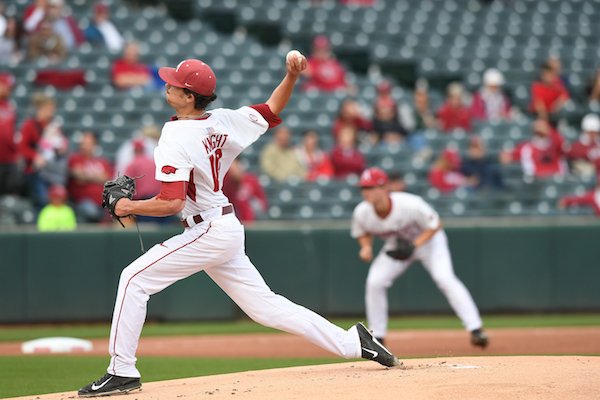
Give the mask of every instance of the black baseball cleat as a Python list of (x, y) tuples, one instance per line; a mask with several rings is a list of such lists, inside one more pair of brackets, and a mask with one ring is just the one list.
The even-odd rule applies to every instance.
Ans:
[(363, 323), (359, 323), (355, 325), (359, 335), (362, 353), (362, 358), (375, 361), (385, 366), (390, 367), (398, 366), (403, 364), (398, 359), (373, 336)]
[(125, 394), (131, 391), (136, 390), (141, 388), (141, 383), (140, 378), (121, 377), (110, 374), (107, 373), (98, 380), (80, 389), (78, 392), (79, 397), (93, 397), (108, 396), (118, 394)]
[(489, 343), (489, 339), (487, 335), (484, 330), (480, 328), (472, 331), (471, 332), (471, 338), (470, 340), (472, 345), (477, 346), (482, 348), (486, 348), (487, 347)]

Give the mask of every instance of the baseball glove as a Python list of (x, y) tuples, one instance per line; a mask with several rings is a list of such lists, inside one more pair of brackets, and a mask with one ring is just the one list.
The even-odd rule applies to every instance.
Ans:
[(120, 216), (115, 215), (115, 208), (118, 201), (123, 198), (132, 199), (135, 193), (135, 180), (128, 176), (124, 175), (112, 180), (106, 181), (104, 185), (102, 207), (106, 209), (111, 215), (113, 219), (116, 219), (124, 228), (124, 225), (121, 221)]
[(396, 242), (396, 247), (392, 250), (386, 251), (386, 254), (391, 257), (398, 260), (406, 260), (410, 258), (414, 252), (415, 248), (414, 244), (407, 240), (402, 238), (398, 238)]

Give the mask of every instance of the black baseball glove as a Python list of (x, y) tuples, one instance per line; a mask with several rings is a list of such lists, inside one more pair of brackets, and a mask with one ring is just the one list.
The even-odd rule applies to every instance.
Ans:
[(106, 181), (104, 185), (102, 207), (106, 209), (111, 215), (115, 219), (124, 227), (124, 225), (121, 221), (120, 216), (115, 215), (115, 208), (118, 201), (123, 198), (132, 199), (135, 193), (135, 180), (128, 176), (124, 175), (112, 180)]
[(414, 252), (415, 248), (414, 244), (407, 240), (402, 238), (398, 238), (396, 242), (396, 247), (392, 250), (385, 251), (387, 255), (395, 259), (404, 261), (410, 258)]

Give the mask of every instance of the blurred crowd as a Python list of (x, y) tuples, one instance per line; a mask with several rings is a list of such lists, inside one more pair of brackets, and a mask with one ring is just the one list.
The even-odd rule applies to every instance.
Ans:
[[(397, 102), (393, 80), (382, 79), (375, 87), (377, 95), (372, 104), (365, 106), (356, 88), (348, 82), (346, 67), (336, 58), (327, 36), (317, 35), (313, 40), (308, 65), (299, 87), (303, 91), (342, 92), (345, 98), (329, 131), (321, 132), (314, 130), (295, 132), (288, 126), (280, 126), (272, 132), (260, 155), (260, 171), (275, 182), (341, 179), (359, 175), (368, 165), (365, 149), (390, 148), (408, 149), (412, 157), (429, 165), (429, 185), (446, 194), (463, 187), (471, 192), (508, 190), (502, 175), (502, 165), (520, 163), (525, 179), (532, 180), (574, 174), (585, 177), (600, 177), (600, 117), (592, 113), (582, 118), (578, 140), (570, 142), (565, 139), (558, 124), (560, 112), (571, 99), (570, 87), (557, 57), (551, 57), (540, 67), (538, 79), (530, 83), (530, 103), (526, 109), (515, 108), (505, 88), (505, 77), (497, 68), (489, 68), (483, 74), (481, 87), (470, 93), (460, 81), (447, 85), (445, 102), (435, 109), (431, 108), (429, 83), (422, 79), (416, 80), (410, 101)], [(138, 177), (138, 198), (151, 198), (160, 188), (154, 178), (153, 152), (160, 135), (159, 128), (152, 125), (139, 127), (110, 160), (102, 157), (97, 132), (87, 130), (76, 135), (67, 135), (56, 120), (57, 106), (53, 98), (41, 93), (31, 94), (32, 111), (17, 109), (10, 98), (16, 80), (9, 72), (1, 72), (3, 65), (16, 65), (24, 60), (43, 59), (48, 66), (60, 66), (71, 51), (86, 42), (94, 46), (104, 46), (117, 55), (110, 69), (110, 78), (115, 89), (125, 91), (136, 88), (159, 93), (163, 83), (156, 77), (156, 67), (140, 62), (139, 45), (134, 41), (126, 41), (111, 20), (109, 6), (101, 2), (90, 5), (90, 21), (84, 28), (73, 18), (63, 0), (35, 0), (19, 15), (6, 15), (0, 4), (0, 195), (13, 194), (31, 199), (38, 213), (38, 225), (41, 230), (74, 229), (77, 223), (111, 223), (101, 206), (101, 193), (104, 181), (120, 174)], [(269, 203), (258, 176), (248, 171), (245, 159), (237, 160), (225, 178), (223, 189), (243, 221), (251, 221), (266, 214)], [(521, 116), (530, 120), (530, 136), (512, 148), (493, 155), (488, 151), (485, 140), (474, 127), (481, 121), (498, 122), (515, 120)], [(53, 85), (63, 90), (86, 84), (84, 71), (46, 68), (37, 72), (36, 83)], [(468, 149), (463, 153), (450, 145), (436, 155), (428, 145), (425, 133), (430, 130), (448, 134), (460, 130), (469, 136)], [(588, 193), (559, 199), (558, 207), (591, 206), (600, 216), (600, 180), (596, 188)], [(600, 72), (599, 68), (590, 81), (586, 94), (589, 104), (600, 105)]]

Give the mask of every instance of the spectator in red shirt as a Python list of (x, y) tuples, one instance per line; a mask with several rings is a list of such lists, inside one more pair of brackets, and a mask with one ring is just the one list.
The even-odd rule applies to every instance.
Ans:
[(328, 38), (322, 34), (313, 39), (312, 53), (307, 60), (308, 65), (306, 70), (303, 74), (307, 79), (303, 86), (305, 90), (315, 89), (326, 92), (330, 92), (340, 90), (344, 90), (348, 88), (348, 84), (346, 80), (346, 73), (344, 68), (335, 57), (331, 50), (331, 46)]
[(348, 126), (354, 129), (358, 135), (359, 132), (369, 132), (373, 129), (371, 121), (365, 117), (357, 101), (347, 98), (342, 103), (338, 112), (338, 114), (333, 124), (332, 130), (333, 134), (336, 139), (341, 129)]
[(461, 165), (461, 161), (459, 153), (455, 150), (445, 149), (440, 155), (431, 168), (428, 176), (431, 186), (443, 193), (448, 193), (453, 191), (460, 187), (468, 186), (469, 182), (466, 176), (460, 171)]
[(583, 119), (581, 125), (582, 132), (577, 141), (570, 145), (566, 153), (567, 158), (571, 161), (572, 170), (579, 175), (586, 176), (593, 176), (595, 172), (600, 177), (600, 118), (594, 114), (588, 114)]
[(303, 133), (303, 140), (300, 145), (296, 148), (296, 153), (299, 160), (306, 170), (307, 171), (305, 179), (308, 181), (313, 181), (319, 178), (331, 178), (333, 175), (333, 166), (329, 157), (319, 146), (319, 134), (314, 130), (308, 130)]
[(65, 9), (63, 0), (37, 0), (25, 9), (23, 18), (25, 31), (29, 33), (33, 33), (39, 29), (43, 21), (49, 22), (52, 30), (61, 37), (63, 42), (67, 49), (71, 50), (77, 47), (86, 40), (76, 21)]
[(42, 168), (47, 164), (46, 159), (42, 153), (40, 147), (40, 142), (46, 129), (55, 129), (53, 122), (55, 116), (56, 106), (53, 99), (41, 93), (33, 94), (32, 100), (35, 110), (34, 115), (24, 121), (20, 129), (19, 156), (24, 161), (24, 172), (29, 195), (36, 206), (41, 207), (47, 203), (47, 187), (44, 185), (39, 173)]
[(153, 157), (149, 156), (146, 151), (144, 139), (138, 138), (133, 142), (134, 156), (133, 160), (126, 166), (124, 174), (128, 176), (136, 178), (136, 193), (134, 197), (135, 200), (139, 200), (152, 198), (160, 192), (160, 182), (156, 181), (155, 176), (155, 165)]
[(12, 87), (14, 82), (14, 77), (7, 73), (0, 74), (0, 195), (17, 192), (18, 177), (17, 164), (18, 149), (16, 142), (16, 124), (17, 118), (16, 107), (10, 99)]
[(455, 129), (462, 129), (470, 133), (472, 127), (471, 122), (472, 117), (470, 108), (465, 105), (463, 99), (464, 90), (462, 84), (454, 82), (448, 85), (446, 102), (441, 106), (437, 113), (437, 115), (442, 131), (449, 132)]
[(344, 126), (339, 132), (336, 145), (331, 152), (331, 161), (333, 165), (335, 178), (344, 178), (350, 175), (360, 175), (365, 168), (365, 160), (363, 155), (356, 146), (357, 138), (357, 131), (351, 126)]
[(158, 145), (158, 141), (160, 136), (160, 130), (157, 126), (150, 124), (143, 127), (139, 132), (135, 132), (132, 138), (127, 140), (120, 145), (115, 154), (115, 167), (116, 175), (125, 170), (135, 157), (134, 146), (135, 142), (139, 141), (143, 142), (146, 155), (153, 159), (155, 149)]
[(130, 42), (125, 45), (122, 58), (115, 60), (112, 66), (112, 81), (113, 85), (120, 89), (125, 90), (137, 87), (148, 89), (154, 88), (154, 79), (150, 67), (139, 61), (139, 45), (135, 42)]
[(520, 143), (515, 149), (501, 153), (501, 161), (505, 164), (515, 161), (520, 161), (522, 166), (525, 177), (529, 177), (544, 178), (559, 175), (564, 175), (567, 171), (567, 165), (564, 156), (564, 141), (559, 132), (555, 129), (546, 121), (542, 119), (538, 119), (532, 123), (533, 136), (530, 140)]
[(105, 159), (96, 155), (97, 145), (97, 140), (96, 135), (92, 132), (85, 132), (82, 137), (79, 148), (79, 152), (72, 155), (69, 160), (69, 169), (70, 177), (68, 189), (71, 198), (75, 204), (75, 208), (79, 219), (85, 222), (100, 222), (106, 215), (103, 210), (101, 205), (102, 201), (102, 194), (104, 182), (113, 176), (113, 172), (111, 164)]
[(546, 63), (542, 66), (540, 80), (533, 83), (531, 89), (531, 96), (530, 111), (537, 115), (538, 117), (548, 121), (552, 121), (555, 114), (561, 110), (564, 105), (569, 99), (569, 94), (560, 78), (554, 69), (550, 64)]
[(250, 222), (255, 220), (257, 215), (265, 213), (268, 207), (268, 201), (263, 189), (259, 182), (258, 178), (253, 174), (246, 172), (244, 167), (239, 159), (235, 159), (224, 179), (223, 186), (223, 192), (231, 202), (233, 204), (236, 216), (243, 222)]
[(504, 83), (504, 77), (502, 73), (496, 69), (487, 69), (483, 76), (483, 87), (473, 95), (471, 107), (471, 114), (474, 119), (494, 121), (507, 120), (511, 118), (511, 105), (510, 101), (506, 95), (502, 90)]
[(596, 216), (600, 217), (600, 177), (599, 175), (597, 181), (595, 189), (587, 192), (582, 195), (572, 195), (563, 197), (559, 202), (558, 205), (559, 208), (564, 209), (570, 207), (576, 207), (585, 206), (592, 207)]

